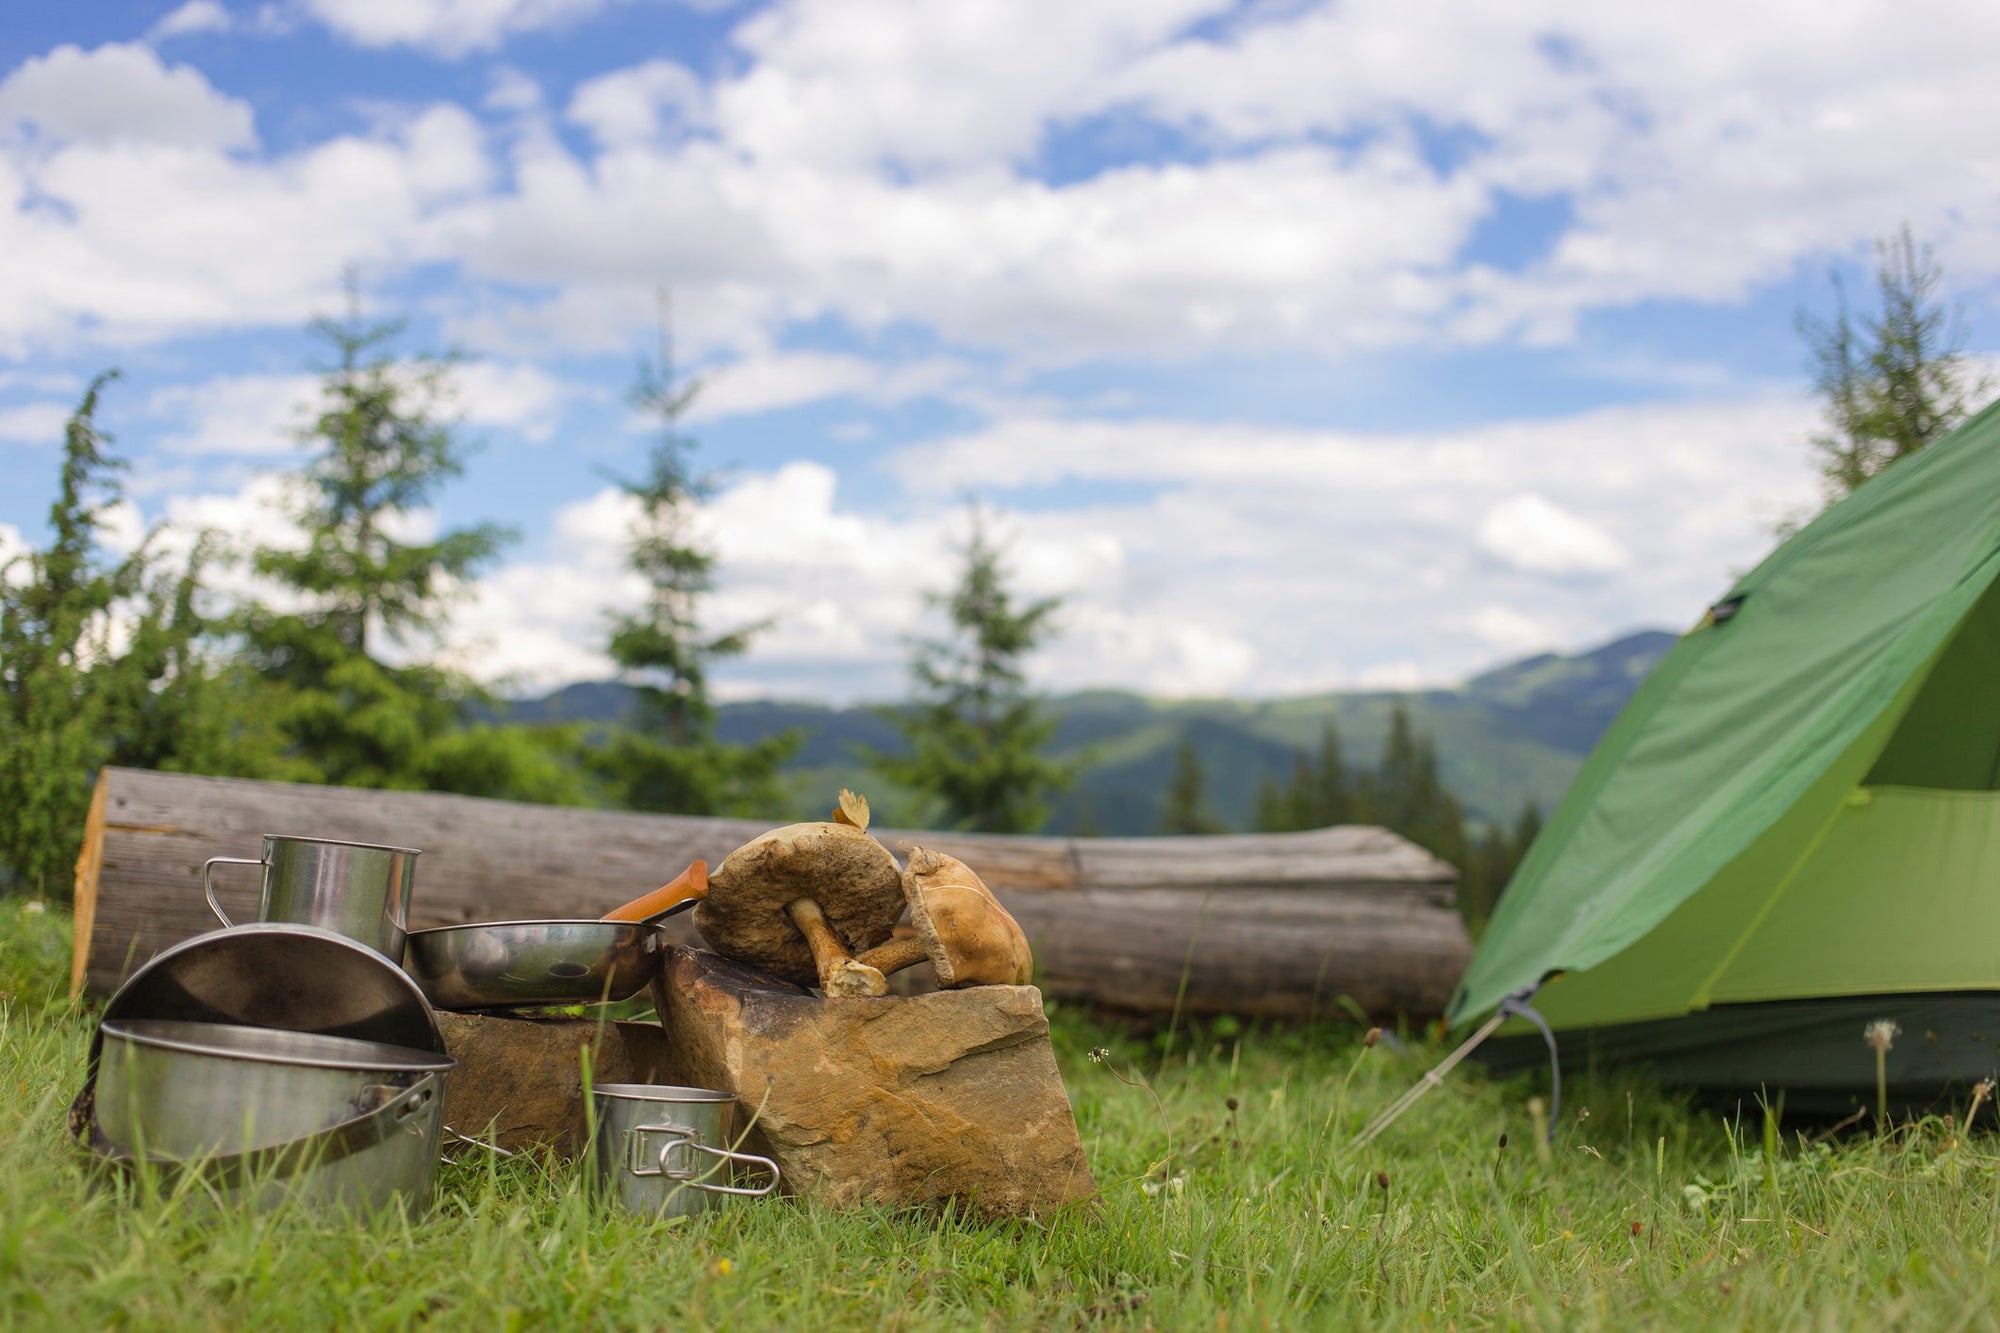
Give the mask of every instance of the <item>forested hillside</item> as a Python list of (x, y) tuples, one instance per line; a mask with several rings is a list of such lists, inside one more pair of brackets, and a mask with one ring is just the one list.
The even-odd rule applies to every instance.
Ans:
[[(1283, 781), (1292, 769), (1296, 750), (1316, 747), (1327, 719), (1336, 722), (1350, 764), (1372, 764), (1384, 741), (1392, 707), (1404, 703), (1416, 728), (1434, 740), (1444, 779), (1474, 821), (1510, 821), (1526, 803), (1550, 812), (1596, 740), (1674, 639), (1669, 633), (1647, 630), (1575, 656), (1545, 654), (1502, 666), (1449, 691), (1336, 693), (1270, 701), (1158, 701), (1123, 692), (1099, 691), (1055, 697), (1048, 706), (1058, 723), (1051, 749), (1085, 765), (1074, 787), (1057, 799), (1049, 832), (1157, 833), (1177, 749), (1190, 740), (1206, 777), (1208, 801), (1216, 816), (1232, 829), (1249, 827), (1258, 791), (1267, 778)], [(795, 814), (820, 816), (825, 792), (857, 780), (860, 749), (896, 750), (898, 733), (879, 709), (758, 701), (719, 706), (717, 739), (738, 745), (793, 731), (801, 741), (783, 776), (799, 801)], [(616, 683), (595, 681), (512, 705), (516, 721), (616, 722), (630, 715), (631, 693)], [(893, 817), (897, 793), (884, 791), (880, 803)]]

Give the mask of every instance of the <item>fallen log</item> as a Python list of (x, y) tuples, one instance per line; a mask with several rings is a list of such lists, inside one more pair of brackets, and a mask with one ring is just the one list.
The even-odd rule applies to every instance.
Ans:
[[(1212, 1013), (1297, 1019), (1358, 1009), (1373, 1019), (1441, 1013), (1470, 951), (1456, 910), (1451, 867), (1379, 827), (1343, 826), (1302, 833), (1111, 839), (1031, 837), (875, 830), (893, 851), (912, 841), (959, 857), (976, 870), (1018, 919), (1035, 949), (1038, 985), (1053, 998), (1145, 1013)], [(323, 787), (108, 768), (99, 777), (77, 870), (72, 990), (105, 993), (161, 948), (216, 926), (201, 896), (200, 867), (211, 856), (256, 856), (265, 832), (419, 846), (412, 928), (485, 920), (595, 916), (658, 884), (698, 857), (712, 864), (768, 826), (761, 822), (547, 807), (453, 795)], [(254, 872), (225, 867), (217, 892), (239, 921), (255, 915)], [(675, 943), (694, 943), (692, 927), (684, 916), (668, 923)]]

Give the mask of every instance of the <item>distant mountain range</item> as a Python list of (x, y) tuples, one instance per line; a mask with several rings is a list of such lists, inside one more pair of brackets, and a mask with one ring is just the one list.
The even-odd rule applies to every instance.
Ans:
[[(1379, 756), (1392, 706), (1403, 702), (1418, 728), (1434, 739), (1445, 779), (1474, 820), (1511, 821), (1530, 800), (1550, 813), (1596, 741), (1649, 671), (1676, 641), (1673, 634), (1647, 630), (1575, 656), (1544, 654), (1493, 669), (1454, 689), (1399, 692), (1341, 692), (1269, 701), (1162, 701), (1110, 690), (1055, 696), (1047, 704), (1058, 721), (1051, 751), (1085, 763), (1077, 784), (1055, 804), (1048, 833), (1146, 834), (1158, 831), (1161, 802), (1181, 739), (1190, 738), (1204, 767), (1214, 813), (1232, 828), (1247, 828), (1264, 778), (1286, 780), (1298, 749), (1317, 747), (1325, 719), (1335, 719), (1349, 766), (1372, 766)], [(868, 748), (896, 750), (900, 737), (878, 707), (754, 701), (724, 705), (719, 710), (718, 735), (735, 744), (793, 729), (802, 741), (785, 775), (800, 817), (821, 817), (839, 786), (863, 786), (884, 824), (924, 822), (907, 796), (872, 776), (860, 755)], [(520, 722), (575, 721), (617, 724), (631, 715), (632, 691), (616, 682), (591, 682), (513, 704), (508, 716)]]

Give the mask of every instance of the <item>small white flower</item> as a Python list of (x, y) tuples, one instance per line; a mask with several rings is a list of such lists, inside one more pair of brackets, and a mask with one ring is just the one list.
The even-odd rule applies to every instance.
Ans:
[(1892, 1048), (1894, 1039), (1901, 1033), (1900, 1025), (1892, 1020), (1886, 1019), (1879, 1019), (1868, 1024), (1864, 1031), (1864, 1041), (1878, 1053), (1885, 1053)]

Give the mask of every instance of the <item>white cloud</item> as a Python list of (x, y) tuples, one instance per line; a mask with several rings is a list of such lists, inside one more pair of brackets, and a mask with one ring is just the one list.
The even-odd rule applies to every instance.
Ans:
[(1525, 572), (1544, 574), (1606, 574), (1625, 567), (1629, 557), (1616, 540), (1591, 523), (1534, 493), (1515, 494), (1493, 506), (1481, 521), (1476, 534), (1480, 550)]
[(945, 8), (917, 0), (797, 0), (764, 10), (737, 29), (735, 40), (753, 62), (745, 75), (717, 90), (717, 118), (729, 139), (760, 159), (848, 171), (892, 163), (911, 169), (984, 166), (1033, 155), (1051, 120), (1092, 108), (1103, 76), (1195, 19), (1225, 7), (1214, 0), (1100, 0), (1090, 5), (1063, 0), (955, 0)]
[(30, 122), (44, 135), (63, 142), (98, 144), (144, 144), (213, 149), (240, 149), (256, 142), (250, 106), (216, 91), (201, 73), (189, 66), (166, 67), (152, 50), (139, 44), (109, 44), (87, 52), (73, 45), (60, 45), (44, 56), (31, 57), (0, 82), (0, 125)]
[(0, 410), (0, 440), (21, 444), (61, 446), (65, 426), (74, 409), (74, 404), (48, 401), (11, 406)]
[(183, 427), (161, 437), (162, 447), (183, 454), (252, 456), (283, 456), (298, 450), (297, 432), (307, 421), (307, 406), (316, 394), (317, 378), (309, 374), (225, 375), (201, 383), (169, 386), (152, 393), (147, 405), (152, 414), (180, 421)]
[(612, 0), (303, 0), (307, 13), (347, 40), (364, 47), (414, 46), (447, 59), (497, 47), (510, 36), (569, 25), (605, 7)]
[(254, 162), (226, 153), (216, 144), (142, 142), (108, 139), (34, 145), (0, 157), (0, 277), (0, 353), (81, 338), (114, 343), (161, 338), (197, 330), (276, 324), (295, 327), (312, 312), (337, 306), (344, 270), (358, 262), (374, 278), (437, 255), (445, 245), (433, 219), (438, 208), (485, 183), (488, 169), (480, 127), (461, 109), (440, 105), (367, 137), (341, 137), (275, 162)]
[(234, 26), (229, 11), (216, 0), (187, 0), (156, 23), (147, 33), (148, 41), (158, 41), (201, 32), (227, 32)]
[(940, 357), (896, 366), (857, 356), (810, 352), (756, 353), (701, 373), (701, 387), (688, 416), (697, 422), (783, 409), (834, 398), (855, 398), (881, 407), (925, 397), (968, 393), (972, 376), (966, 366)]
[(572, 391), (555, 377), (530, 363), (477, 360), (460, 364), (452, 370), (453, 400), (456, 412), (469, 424), (515, 430), (531, 441), (547, 441), (553, 434)]
[[(53, 136), (0, 157), (0, 242), (21, 271), (0, 276), (0, 342), (94, 331), (113, 340), (298, 321), (349, 261), (389, 277), (407, 265), (443, 263), (461, 279), (443, 318), (486, 350), (617, 350), (651, 314), (645, 293), (669, 276), (685, 298), (691, 348), (743, 352), (779, 344), (795, 322), (833, 318), (866, 330), (919, 327), (948, 343), (1035, 365), (1154, 355), (1171, 357), (1570, 337), (1579, 314), (1654, 299), (1731, 301), (1908, 218), (1967, 282), (2000, 272), (2000, 118), (1983, 56), (2000, 32), (2000, 10), (1939, 0), (1918, 25), (1891, 11), (1775, 5), (1744, 14), (1715, 0), (1645, 11), (1573, 0), (1412, 7), (1385, 0), (1226, 9), (1214, 0), (918, 4), (911, 0), (785, 0), (736, 26), (735, 56), (704, 86), (687, 67), (654, 57), (586, 79), (565, 104), (596, 146), (572, 152), (523, 75), (495, 71), (507, 123), (489, 134), (461, 107), (434, 107), (412, 122), (255, 162), (224, 150), (254, 142), (249, 109), (140, 47), (64, 48), (19, 67), (0, 90)], [(584, 16), (607, 0), (312, 0), (321, 19), (357, 42), (460, 52)], [(1484, 224), (1514, 195), (1561, 201), (1544, 253), (1512, 271), (1462, 258)], [(1055, 178), (1068, 135), (1109, 146), (1070, 154), (1105, 166)], [(119, 205), (146, 197), (144, 226)]]
[[(285, 457), (300, 450), (299, 431), (308, 425), (321, 399), (321, 378), (311, 374), (222, 375), (199, 383), (171, 385), (152, 393), (147, 406), (152, 415), (180, 423), (161, 437), (162, 447), (179, 454), (248, 457)], [(446, 381), (448, 393), (435, 410), (441, 419), (512, 430), (535, 442), (551, 437), (569, 393), (559, 380), (534, 365), (480, 360), (455, 364)]]
[(1559, 639), (1541, 619), (1508, 606), (1488, 605), (1477, 609), (1470, 618), (1469, 627), (1478, 638), (1498, 652), (1510, 654), (1525, 654), (1552, 648)]
[(27, 545), (19, 529), (9, 523), (0, 523), (0, 577), (17, 584), (25, 582), (27, 578), (26, 572), (18, 567), (8, 567), (16, 558), (27, 553)]
[(587, 129), (602, 147), (610, 149), (653, 141), (671, 124), (686, 129), (701, 126), (708, 118), (707, 93), (699, 78), (685, 66), (669, 60), (654, 60), (592, 79), (577, 87), (567, 110), (567, 119)]

